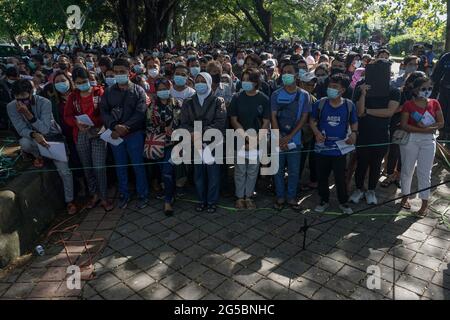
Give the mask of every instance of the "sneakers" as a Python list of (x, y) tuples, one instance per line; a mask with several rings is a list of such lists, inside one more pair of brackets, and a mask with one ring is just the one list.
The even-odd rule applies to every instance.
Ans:
[(149, 199), (146, 197), (142, 198), (139, 198), (137, 201), (136, 205), (136, 209), (143, 209), (147, 207), (149, 203)]
[(246, 208), (246, 204), (244, 199), (237, 199), (235, 205), (236, 209), (241, 210)]
[(324, 213), (329, 207), (329, 203), (328, 203), (324, 201), (323, 201), (319, 204), (321, 205), (315, 206), (317, 207), (313, 210), (317, 213)]
[(340, 205), (339, 208), (341, 209), (342, 213), (348, 215), (353, 214), (353, 210), (346, 204), (342, 205)]
[(121, 195), (119, 199), (118, 206), (119, 209), (126, 209), (128, 205), (129, 199), (129, 198), (123, 195)]
[(353, 203), (357, 204), (363, 199), (364, 195), (364, 193), (360, 190), (358, 189), (354, 191), (349, 200)]
[(377, 205), (378, 203), (378, 199), (377, 201), (376, 195), (374, 190), (370, 190), (366, 192), (365, 195), (367, 202), (368, 205)]

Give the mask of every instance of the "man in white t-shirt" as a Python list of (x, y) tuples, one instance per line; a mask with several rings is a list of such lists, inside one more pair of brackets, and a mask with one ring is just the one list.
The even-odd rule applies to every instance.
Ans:
[(186, 85), (189, 73), (189, 69), (184, 65), (178, 65), (175, 69), (173, 81), (174, 85), (171, 91), (171, 96), (176, 99), (182, 104), (184, 100), (191, 97), (195, 94), (195, 89), (191, 88)]

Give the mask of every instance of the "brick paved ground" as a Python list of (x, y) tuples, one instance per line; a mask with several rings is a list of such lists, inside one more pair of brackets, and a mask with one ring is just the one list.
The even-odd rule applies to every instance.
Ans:
[[(118, 210), (106, 215), (97, 209), (88, 213), (78, 230), (90, 238), (102, 237), (109, 238), (106, 247), (95, 264), (95, 278), (82, 283), (82, 290), (68, 290), (65, 282), (67, 261), (63, 248), (54, 246), (47, 249), (46, 256), (33, 259), (26, 267), (19, 268), (0, 280), (0, 299), (34, 298), (73, 299), (333, 299), (392, 299), (394, 273), (396, 282), (395, 299), (450, 299), (450, 230), (439, 222), (440, 213), (431, 213), (421, 221), (413, 217), (373, 216), (367, 212), (358, 216), (312, 227), (307, 234), (307, 251), (301, 251), (302, 236), (298, 232), (306, 216), (310, 224), (326, 220), (333, 216), (308, 213), (304, 215), (288, 210), (277, 212), (270, 210), (260, 210), (253, 212), (234, 212), (220, 208), (216, 214), (196, 213), (191, 202), (179, 200), (176, 204), (176, 216), (167, 219), (161, 211), (162, 202), (153, 199), (150, 207), (139, 211), (129, 209), (122, 212)], [(431, 207), (436, 212), (449, 211), (450, 188), (442, 185), (434, 192)], [(381, 269), (381, 288), (370, 291), (366, 286), (367, 266), (376, 265)], [(394, 203), (377, 209), (370, 213), (383, 214), (402, 213)], [(259, 208), (272, 206), (272, 197), (265, 192), (256, 197)], [(73, 245), (70, 249), (73, 258), (86, 259), (86, 252)], [(379, 200), (394, 198), (395, 190), (392, 186), (389, 190), (380, 190)], [(305, 194), (304, 207), (313, 207), (318, 197), (314, 194)], [(448, 179), (450, 174), (445, 171), (440, 174), (434, 174), (433, 183)], [(223, 205), (232, 206), (233, 198), (223, 199)], [(413, 203), (417, 209), (419, 203), (416, 199)]]

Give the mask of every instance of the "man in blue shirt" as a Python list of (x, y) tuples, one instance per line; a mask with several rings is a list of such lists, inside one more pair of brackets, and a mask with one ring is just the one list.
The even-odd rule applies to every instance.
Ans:
[[(279, 168), (275, 178), (275, 186), (277, 199), (275, 205), (276, 210), (281, 210), (284, 206), (286, 199), (289, 206), (295, 210), (300, 210), (297, 199), (297, 187), (299, 179), (299, 173), (301, 157), (301, 129), (308, 120), (308, 115), (311, 111), (310, 98), (309, 94), (296, 86), (296, 77), (298, 73), (298, 67), (292, 63), (288, 63), (283, 66), (282, 71), (282, 76), (283, 87), (277, 90), (273, 93), (271, 99), (272, 121), (272, 130), (279, 130), (280, 137), (279, 148)], [(288, 185), (286, 191), (284, 180), (284, 175), (286, 165), (288, 170)]]
[(344, 214), (352, 214), (352, 209), (347, 205), (348, 197), (345, 180), (346, 160), (346, 154), (353, 149), (350, 146), (355, 144), (358, 131), (358, 120), (355, 104), (350, 100), (342, 98), (350, 83), (349, 77), (343, 74), (336, 74), (330, 77), (327, 93), (327, 97), (315, 103), (312, 108), (312, 113), (310, 121), (310, 126), (314, 133), (316, 140), (316, 156), (319, 184), (318, 188), (321, 201), (319, 205), (315, 208), (316, 212), (321, 213), (325, 212), (329, 206), (329, 185), (328, 180), (332, 170), (335, 178), (335, 183), (340, 204), (340, 208)]

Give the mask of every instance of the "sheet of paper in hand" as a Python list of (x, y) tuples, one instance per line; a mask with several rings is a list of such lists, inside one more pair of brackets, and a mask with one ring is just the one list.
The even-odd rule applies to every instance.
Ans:
[(365, 72), (365, 83), (370, 86), (370, 90), (367, 91), (367, 97), (385, 97), (389, 96), (390, 82), (390, 76), (391, 78), (390, 69), (390, 65), (386, 63), (376, 63), (372, 64), (367, 64)]
[(61, 142), (48, 142), (49, 146), (48, 148), (45, 147), (38, 144), (38, 148), (40, 153), (42, 157), (45, 157), (54, 160), (65, 162), (69, 161), (68, 160), (66, 152), (65, 144)]
[(112, 145), (116, 146), (120, 145), (123, 141), (123, 139), (119, 137), (118, 139), (114, 139), (111, 137), (112, 131), (109, 129), (105, 130), (100, 136), (100, 138), (108, 143), (112, 144)]
[(77, 116), (74, 117), (78, 120), (79, 123), (93, 127), (94, 125), (93, 121), (92, 121), (88, 115), (84, 114)]

